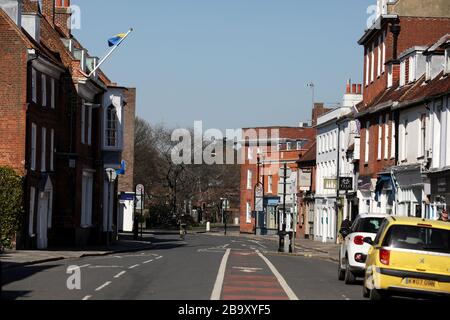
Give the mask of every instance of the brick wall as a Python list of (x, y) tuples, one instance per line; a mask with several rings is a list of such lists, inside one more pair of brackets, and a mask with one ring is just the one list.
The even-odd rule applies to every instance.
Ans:
[(3, 11), (0, 14), (0, 110), (1, 117), (0, 134), (0, 166), (8, 166), (14, 169), (20, 174), (25, 175), (25, 152), (26, 130), (26, 110), (27, 106), (26, 101), (27, 79), (27, 47), (17, 32), (12, 26), (10, 20)]
[(134, 175), (134, 151), (135, 129), (136, 98), (136, 88), (129, 88), (126, 92), (126, 98), (127, 104), (124, 109), (124, 121), (125, 125), (124, 132), (124, 148), (122, 154), (122, 159), (126, 161), (126, 173), (124, 176), (120, 176), (119, 183), (119, 192), (131, 192), (135, 189), (133, 177)]

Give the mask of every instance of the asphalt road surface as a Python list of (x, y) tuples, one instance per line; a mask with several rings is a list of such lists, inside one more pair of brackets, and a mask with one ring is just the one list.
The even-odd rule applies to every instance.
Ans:
[(188, 235), (185, 240), (180, 240), (178, 234), (162, 232), (148, 236), (154, 244), (154, 248), (142, 252), (66, 260), (12, 269), (3, 271), (3, 299), (12, 300), (156, 300), (343, 300), (362, 300), (361, 284), (348, 286), (337, 280), (336, 264), (327, 260), (297, 256), (280, 255), (276, 253), (277, 245), (274, 241), (257, 241), (241, 237), (229, 237), (200, 234)]

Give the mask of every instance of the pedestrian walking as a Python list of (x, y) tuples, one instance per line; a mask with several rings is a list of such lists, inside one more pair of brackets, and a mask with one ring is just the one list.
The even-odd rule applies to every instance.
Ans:
[(441, 216), (439, 220), (445, 222), (449, 222), (449, 220), (448, 213), (446, 209), (443, 209), (442, 214), (441, 212)]

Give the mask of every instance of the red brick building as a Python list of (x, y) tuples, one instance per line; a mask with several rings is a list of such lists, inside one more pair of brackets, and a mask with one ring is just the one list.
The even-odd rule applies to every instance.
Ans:
[[(383, 3), (373, 27), (365, 31), (363, 36), (358, 43), (364, 47), (364, 88), (363, 101), (358, 105), (359, 113), (357, 117), (361, 125), (359, 174), (360, 173), (358, 197), (360, 198), (360, 212), (392, 212), (392, 199), (389, 199), (390, 190), (385, 190), (379, 201), (374, 201), (374, 193), (378, 178), (391, 174), (385, 170), (395, 165), (398, 155), (398, 149), (396, 136), (398, 132), (398, 113), (391, 111), (392, 103), (399, 100), (406, 92), (407, 88), (397, 90), (400, 79), (400, 69), (399, 54), (414, 46), (434, 43), (444, 34), (450, 30), (450, 23), (448, 3), (444, 1), (435, 1), (431, 4), (424, 5), (421, 1), (414, 1), (400, 0), (393, 3), (384, 3), (385, 1), (378, 0), (379, 7)], [(403, 67), (409, 69), (408, 63)]]
[[(49, 245), (99, 243), (105, 239), (105, 192), (110, 192), (114, 201), (118, 186), (105, 190), (105, 165), (120, 170), (123, 141), (123, 108), (126, 104), (127, 88), (122, 88), (112, 96), (119, 98), (119, 103), (105, 105), (103, 98), (105, 93), (110, 93), (112, 85), (107, 77), (99, 70), (90, 77), (88, 75), (98, 63), (98, 58), (90, 56), (87, 50), (71, 35), (70, 18), (70, 1), (43, 0), (41, 5), (36, 1), (4, 0), (0, 12), (0, 51), (2, 58), (0, 62), (0, 97), (5, 103), (1, 105), (2, 121), (0, 132), (4, 138), (0, 143), (0, 165), (12, 167), (25, 178), (25, 216), (23, 220), (23, 231), (20, 235), (22, 248), (45, 248)], [(109, 158), (105, 157), (105, 151), (113, 151), (117, 157)], [(110, 207), (109, 214), (115, 211), (116, 201)], [(134, 105), (135, 95), (131, 95), (130, 105)], [(109, 220), (116, 223), (117, 216), (111, 216)], [(108, 138), (113, 145), (104, 145)]]

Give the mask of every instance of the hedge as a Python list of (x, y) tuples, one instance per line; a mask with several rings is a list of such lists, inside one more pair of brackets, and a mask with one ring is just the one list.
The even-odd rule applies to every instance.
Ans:
[(24, 213), (23, 204), (23, 178), (16, 174), (15, 171), (9, 168), (0, 167), (0, 249), (7, 248), (11, 249), (15, 241), (16, 232), (20, 230), (22, 218)]

